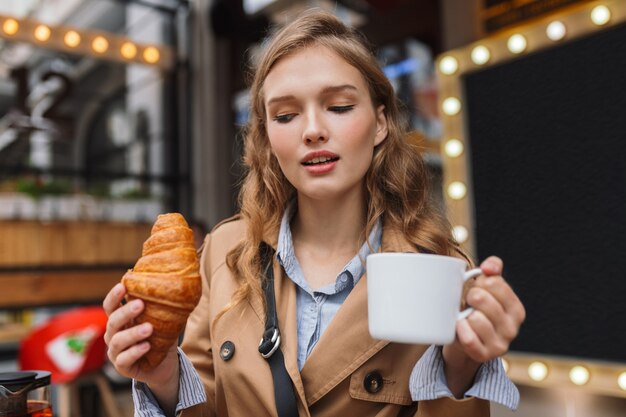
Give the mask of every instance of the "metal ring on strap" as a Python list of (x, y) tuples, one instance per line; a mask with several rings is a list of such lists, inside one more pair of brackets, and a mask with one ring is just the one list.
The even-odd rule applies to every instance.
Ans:
[(270, 340), (272, 344), (271, 348), (268, 352), (264, 352), (261, 347), (264, 345), (264, 341), (265, 337), (260, 340), (259, 347), (259, 351), (262, 357), (266, 359), (270, 358), (279, 347), (281, 339), (280, 337), (280, 333), (278, 328), (274, 328), (274, 331), (271, 340)]

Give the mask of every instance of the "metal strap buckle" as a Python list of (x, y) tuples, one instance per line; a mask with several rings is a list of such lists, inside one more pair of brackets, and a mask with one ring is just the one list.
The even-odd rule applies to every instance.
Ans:
[(279, 328), (275, 328), (271, 340), (270, 340), (273, 345), (269, 351), (270, 352), (265, 352), (261, 350), (261, 346), (265, 345), (264, 344), (264, 338), (262, 338), (259, 344), (259, 351), (262, 357), (266, 359), (269, 359), (275, 352), (278, 348), (279, 348), (281, 339), (280, 337), (280, 333), (278, 329)]

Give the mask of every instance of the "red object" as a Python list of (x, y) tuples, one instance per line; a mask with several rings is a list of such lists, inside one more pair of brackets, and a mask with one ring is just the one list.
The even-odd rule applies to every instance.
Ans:
[[(68, 382), (85, 373), (100, 369), (105, 361), (106, 345), (103, 338), (106, 329), (107, 317), (103, 309), (98, 307), (81, 307), (58, 314), (32, 331), (20, 344), (18, 361), (21, 370), (46, 370), (51, 372), (52, 383), (58, 384)], [(46, 349), (47, 344), (62, 335), (81, 331), (85, 329), (90, 329), (96, 332), (86, 347), (84, 362), (79, 368), (71, 372), (66, 372), (56, 366), (54, 361), (49, 355)]]

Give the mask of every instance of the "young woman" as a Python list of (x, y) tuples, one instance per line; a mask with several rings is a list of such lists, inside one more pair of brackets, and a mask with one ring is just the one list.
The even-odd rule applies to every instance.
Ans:
[[(246, 137), (244, 163), (249, 168), (241, 191), (241, 214), (218, 225), (205, 239), (201, 260), (203, 291), (200, 303), (189, 319), (182, 348), (173, 347), (164, 362), (151, 372), (140, 372), (136, 362), (150, 347), (144, 340), (153, 332), (149, 324), (127, 327), (144, 307), (140, 299), (120, 306), (126, 290), (118, 283), (102, 303), (110, 318), (105, 339), (109, 347), (109, 357), (120, 373), (134, 378), (133, 392), (138, 415), (173, 415), (183, 409), (184, 416), (277, 416), (276, 390), (293, 392), (299, 416), (483, 416), (489, 414), (489, 399), (516, 408), (518, 392), (504, 374), (498, 357), (506, 352), (525, 317), (523, 305), (501, 276), (502, 262), (494, 256), (480, 264), (484, 275), (475, 280), (464, 298), (476, 311), (458, 323), (455, 343), (442, 347), (391, 343), (372, 339), (368, 332), (365, 257), (376, 251), (421, 252), (463, 257), (446, 221), (429, 200), (427, 170), (416, 148), (406, 142), (394, 92), (361, 35), (328, 14), (312, 10), (273, 35), (255, 69), (251, 92), (251, 116)], [(268, 361), (259, 354), (259, 340), (264, 333), (266, 317), (270, 312), (262, 287), (265, 275), (260, 247), (263, 241), (273, 249), (274, 292), (282, 352), (288, 382), (276, 380)]]

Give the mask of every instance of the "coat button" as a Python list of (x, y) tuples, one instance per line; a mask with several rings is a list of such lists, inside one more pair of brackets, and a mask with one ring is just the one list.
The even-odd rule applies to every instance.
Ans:
[(383, 385), (383, 379), (379, 372), (374, 371), (367, 374), (364, 379), (364, 386), (365, 390), (372, 394), (378, 392), (382, 389)]
[(230, 341), (226, 341), (221, 345), (220, 350), (220, 357), (225, 361), (229, 361), (233, 356), (235, 352), (235, 344)]

